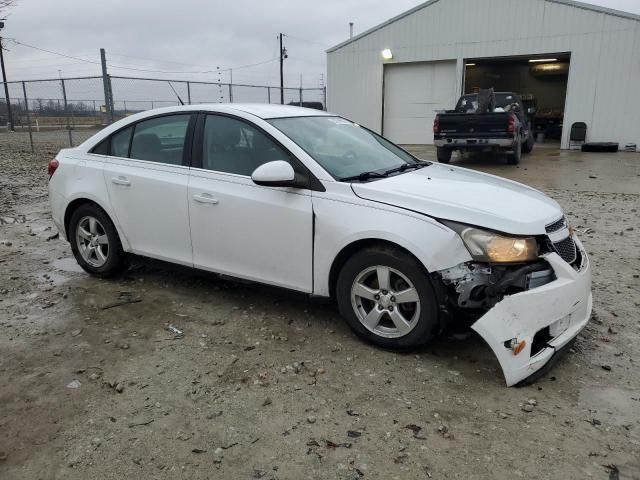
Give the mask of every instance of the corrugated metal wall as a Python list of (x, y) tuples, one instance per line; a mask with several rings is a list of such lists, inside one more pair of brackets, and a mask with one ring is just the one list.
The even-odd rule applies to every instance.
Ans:
[[(380, 132), (382, 117), (383, 62), (381, 52), (385, 47), (392, 50), (394, 63), (442, 60), (457, 60), (457, 92), (461, 91), (464, 59), (568, 52), (572, 55), (565, 111), (565, 126), (581, 120), (589, 125), (589, 141), (611, 141), (640, 143), (640, 95), (637, 90), (640, 82), (640, 21), (545, 0), (439, 0), (327, 54), (328, 74), (328, 109)], [(562, 146), (567, 148), (569, 129), (564, 128)]]

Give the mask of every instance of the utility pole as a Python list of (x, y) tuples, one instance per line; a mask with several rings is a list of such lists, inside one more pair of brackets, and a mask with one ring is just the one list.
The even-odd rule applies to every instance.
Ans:
[(284, 82), (283, 67), (284, 59), (289, 58), (285, 47), (283, 47), (283, 40), (284, 34), (280, 32), (279, 36), (280, 54), (280, 90), (281, 104), (284, 104)]
[[(0, 65), (4, 87), (8, 118), (8, 126), (11, 131), (15, 131), (14, 125), (11, 105), (9, 95), (8, 86), (5, 67), (4, 61), (2, 37), (0, 35)], [(4, 22), (0, 21), (0, 31), (4, 26)]]

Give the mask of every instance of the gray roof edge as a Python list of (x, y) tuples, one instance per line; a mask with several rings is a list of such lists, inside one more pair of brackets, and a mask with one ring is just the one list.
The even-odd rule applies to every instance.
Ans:
[(412, 14), (437, 2), (441, 0), (428, 0), (396, 16), (365, 31), (330, 48), (326, 50), (326, 53), (330, 53), (343, 47), (348, 44), (356, 41), (378, 30), (403, 18)]
[[(336, 45), (326, 50), (326, 53), (331, 53), (370, 34), (387, 26), (422, 9), (430, 6), (441, 0), (428, 0), (396, 16)], [(543, 0), (547, 2), (560, 4), (591, 11), (633, 20), (640, 21), (640, 15), (582, 2), (574, 0)]]

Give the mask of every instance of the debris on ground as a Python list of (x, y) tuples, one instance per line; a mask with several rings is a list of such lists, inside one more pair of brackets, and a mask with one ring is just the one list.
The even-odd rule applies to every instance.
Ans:
[(184, 332), (180, 329), (176, 327), (173, 325), (169, 324), (166, 328), (166, 330), (173, 334), (176, 338), (181, 338), (184, 336)]

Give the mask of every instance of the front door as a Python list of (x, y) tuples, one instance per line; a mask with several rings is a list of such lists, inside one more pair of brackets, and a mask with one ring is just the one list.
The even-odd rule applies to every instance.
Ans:
[(111, 204), (117, 220), (134, 253), (188, 265), (193, 264), (188, 216), (187, 194), (189, 168), (183, 164), (189, 123), (191, 118), (190, 114), (162, 116), (143, 121), (113, 135), (110, 141), (110, 153), (103, 170)]
[(263, 187), (253, 183), (249, 175), (261, 164), (274, 160), (290, 160), (289, 154), (265, 133), (243, 120), (221, 115), (207, 115), (204, 124), (201, 168), (191, 168), (188, 198), (194, 261), (194, 266), (225, 274), (307, 292), (312, 292), (312, 208), (310, 191), (305, 189)]

